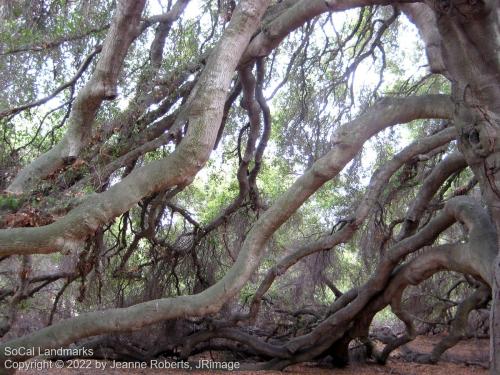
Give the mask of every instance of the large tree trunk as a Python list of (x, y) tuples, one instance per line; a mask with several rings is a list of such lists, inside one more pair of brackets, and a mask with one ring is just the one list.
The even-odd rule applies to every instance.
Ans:
[[(499, 141), (500, 135), (500, 4), (495, 0), (481, 0), (477, 1), (463, 0), (427, 0), (428, 7), (423, 4), (402, 5), (402, 9), (419, 29), (425, 44), (431, 70), (436, 73), (442, 73), (451, 80), (456, 107), (455, 125), (459, 133), (459, 147), (478, 180), (484, 197), (497, 230), (498, 243), (500, 244), (500, 153)], [(500, 254), (496, 259), (493, 269), (494, 279), (493, 286), (493, 305), (491, 313), (491, 374), (500, 374)]]
[[(429, 5), (434, 7), (437, 25), (441, 40), (433, 39), (433, 49), (436, 43), (441, 43), (441, 56), (446, 70), (445, 73), (452, 82), (453, 93), (456, 105), (455, 125), (459, 133), (459, 147), (479, 181), (483, 195), (497, 229), (497, 238), (500, 245), (500, 87), (500, 24), (499, 20), (500, 4), (495, 0), (466, 1), (462, 0), (449, 0), (447, 1), (429, 1)], [(493, 306), (491, 314), (491, 374), (500, 374), (500, 256), (498, 256), (493, 267), (494, 279), (493, 286)], [(421, 34), (429, 34), (427, 22), (421, 21), (419, 25), (417, 12), (412, 12), (413, 19), (420, 28)], [(439, 61), (430, 65), (439, 65)]]
[[(211, 57), (188, 103), (186, 113), (179, 117), (177, 125), (189, 120), (188, 132), (181, 143), (169, 157), (136, 170), (106, 192), (89, 198), (69, 215), (53, 224), (37, 228), (18, 228), (0, 233), (0, 255), (42, 253), (79, 248), (85, 238), (103, 224), (124, 212), (143, 197), (154, 192), (187, 184), (206, 162), (216, 140), (227, 90), (235, 68), (257, 56), (265, 55), (294, 27), (307, 17), (350, 4), (366, 4), (363, 0), (345, 3), (330, 1), (299, 1), (276, 25), (249, 41), (269, 0), (242, 2), (241, 13), (237, 9), (222, 41)], [(500, 66), (498, 53), (500, 41), (497, 0), (450, 0), (446, 1), (428, 0), (433, 9), (421, 3), (405, 7), (421, 30), (427, 44), (432, 71), (444, 73), (452, 81), (456, 108), (454, 122), (459, 134), (460, 149), (477, 177), (499, 234), (490, 236), (490, 257), (471, 257), (479, 264), (473, 270), (456, 267), (459, 271), (470, 272), (479, 269), (478, 275), (491, 282), (493, 290), (491, 368), (493, 374), (500, 374), (500, 318), (499, 303), (500, 259), (495, 260), (492, 274), (490, 270), (500, 232), (500, 191), (497, 181), (500, 177), (500, 150), (498, 139), (500, 135)], [(222, 280), (198, 295), (152, 301), (125, 309), (117, 309), (83, 315), (54, 325), (25, 338), (18, 339), (8, 345), (57, 347), (87, 336), (125, 330), (185, 315), (206, 315), (220, 309), (223, 303), (236, 294), (251, 276), (263, 255), (266, 243), (276, 230), (321, 186), (337, 174), (361, 148), (365, 140), (388, 126), (420, 117), (449, 117), (448, 98), (430, 97), (387, 100), (378, 103), (358, 119), (339, 129), (332, 139), (332, 149), (325, 157), (318, 159), (306, 173), (262, 215), (247, 235), (235, 264)], [(401, 294), (393, 292), (415, 281), (409, 266), (399, 274), (398, 284), (389, 279), (395, 266), (403, 257), (430, 241), (415, 242), (413, 237), (413, 243), (400, 241), (393, 258), (389, 257), (382, 262), (377, 275), (349, 306), (326, 320), (311, 333), (295, 340), (276, 353), (266, 346), (259, 349), (267, 355), (286, 358), (294, 353), (294, 361), (307, 360), (331, 349), (342, 363), (346, 358), (348, 323), (364, 311), (377, 295), (387, 289), (386, 299), (379, 304), (391, 303), (402, 319), (406, 319), (400, 305)], [(421, 278), (426, 277), (430, 264), (437, 269), (445, 268), (464, 253), (460, 247), (446, 247), (411, 264), (421, 266)], [(354, 230), (369, 213), (363, 205), (345, 231)], [(37, 177), (32, 172), (14, 183), (13, 192), (22, 192), (27, 181)], [(418, 197), (416, 207), (435, 193), (434, 188)], [(470, 236), (470, 242), (481, 250), (485, 249), (479, 237)], [(414, 225), (419, 219), (418, 210), (405, 219)], [(441, 231), (432, 224), (428, 230), (433, 240)], [(440, 230), (447, 228), (455, 219), (449, 213)], [(96, 112), (101, 101), (114, 95), (105, 95), (94, 104)], [(81, 146), (78, 144), (69, 156), (77, 156)], [(459, 168), (464, 162), (456, 157), (454, 168)], [(225, 337), (235, 337), (234, 331), (223, 331)], [(243, 89), (249, 91), (248, 82), (243, 82)], [(382, 185), (369, 186), (374, 192)], [(334, 333), (325, 338), (326, 329)], [(408, 234), (417, 229), (409, 227)]]

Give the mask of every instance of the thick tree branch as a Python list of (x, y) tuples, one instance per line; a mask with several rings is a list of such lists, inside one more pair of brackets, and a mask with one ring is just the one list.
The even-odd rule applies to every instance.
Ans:
[[(126, 211), (142, 198), (160, 190), (189, 183), (197, 171), (202, 167), (210, 152), (205, 146), (212, 143), (211, 136), (206, 126), (200, 129), (203, 133), (193, 133), (196, 127), (192, 125), (196, 117), (192, 118), (188, 134), (175, 152), (165, 159), (157, 161), (135, 170), (120, 182), (105, 192), (89, 197), (67, 215), (54, 223), (43, 227), (29, 228), (16, 228), (0, 231), (0, 255), (39, 253), (46, 253), (78, 249), (85, 239), (99, 227)], [(445, 118), (450, 116), (451, 104), (447, 96), (428, 96), (399, 99), (384, 99), (356, 120), (342, 126), (332, 139), (332, 150), (313, 165), (274, 206), (278, 208), (272, 209), (262, 217), (263, 221), (282, 223), (315, 191), (326, 181), (336, 175), (361, 147), (364, 141), (383, 128), (419, 118)], [(194, 111), (200, 120), (220, 113), (219, 107), (213, 107), (213, 112), (203, 111)], [(265, 231), (269, 237), (274, 232), (276, 223)], [(206, 136), (205, 140), (197, 140), (197, 136)], [(282, 211), (277, 214), (276, 219), (271, 216), (277, 211)], [(288, 200), (294, 201), (291, 205), (286, 204)], [(283, 212), (280, 206), (287, 208)]]
[(409, 19), (413, 23), (417, 26), (420, 34), (425, 45), (425, 49), (429, 63), (430, 71), (437, 74), (441, 73), (446, 75), (446, 68), (443, 60), (442, 51), (442, 40), (436, 25), (436, 16), (432, 9), (424, 3), (420, 4), (400, 4), (399, 7)]
[(413, 201), (407, 212), (401, 231), (398, 235), (398, 239), (400, 240), (407, 237), (415, 232), (426, 209), (429, 202), (449, 176), (465, 168), (467, 165), (462, 154), (458, 152), (449, 155), (434, 168), (429, 176), (424, 180), (416, 198)]
[(123, 0), (118, 2), (117, 9), (111, 27), (103, 44), (102, 51), (94, 72), (89, 80), (76, 97), (69, 119), (69, 125), (68, 130), (63, 139), (53, 148), (33, 161), (20, 172), (6, 190), (13, 193), (23, 193), (35, 181), (48, 175), (64, 165), (68, 160), (72, 160), (78, 156), (82, 147), (89, 141), (91, 127), (99, 108), (104, 100), (114, 99), (117, 95), (116, 90), (117, 81), (126, 54), (131, 44), (139, 34), (140, 17), (145, 4), (145, 0), (134, 1), (130, 0)]
[[(332, 150), (322, 157), (279, 198), (259, 219), (248, 234), (235, 264), (220, 281), (199, 294), (151, 301), (125, 308), (88, 313), (59, 323), (26, 337), (14, 340), (4, 345), (17, 346), (27, 345), (45, 347), (57, 347), (68, 344), (80, 338), (108, 332), (122, 331), (185, 315), (196, 316), (204, 315), (218, 311), (224, 303), (241, 289), (259, 264), (268, 239), (320, 186), (333, 177), (358, 153), (364, 142), (379, 131), (389, 126), (419, 118), (447, 118), (450, 114), (450, 102), (447, 96), (427, 96), (396, 99), (384, 99), (357, 119), (340, 127), (332, 138)], [(83, 229), (84, 233), (126, 210), (148, 192), (165, 187), (166, 183), (173, 182), (177, 184), (186, 183), (206, 161), (215, 140), (225, 97), (231, 79), (226, 72), (228, 67), (213, 58), (209, 66), (226, 77), (224, 90), (217, 90), (217, 82), (203, 82), (208, 78), (200, 79), (203, 83), (196, 92), (207, 100), (216, 98), (221, 103), (214, 103), (218, 112), (207, 119), (207, 111), (195, 112), (189, 127), (188, 135), (170, 157), (134, 171), (121, 182), (106, 192), (93, 197), (59, 221), (46, 227), (21, 229), (24, 233), (0, 232), (0, 249), (4, 252), (32, 252), (41, 249), (46, 252), (64, 248), (68, 243), (75, 244), (74, 235)], [(231, 61), (236, 66), (238, 56), (234, 50), (242, 52), (241, 33), (221, 41), (223, 45), (216, 49), (216, 56), (226, 62)], [(251, 35), (251, 26), (256, 27), (258, 19), (253, 12), (252, 22), (248, 21), (246, 38)], [(246, 14), (253, 8), (244, 2), (242, 6)], [(259, 7), (252, 12), (263, 11), (265, 5), (259, 2)], [(69, 233), (69, 238), (61, 238), (59, 234), (63, 227), (62, 233)], [(439, 233), (440, 228), (438, 224), (430, 231)], [(212, 125), (211, 134), (207, 134), (207, 123)], [(234, 14), (231, 22), (242, 21)], [(165, 177), (165, 170), (172, 171), (172, 175)], [(232, 42), (230, 48), (223, 48), (225, 43)], [(193, 133), (202, 138), (193, 140)], [(38, 246), (33, 246), (34, 239)]]
[[(234, 71), (244, 49), (257, 28), (262, 15), (269, 4), (269, 0), (243, 0), (234, 13), (231, 21), (219, 43), (213, 52), (189, 102), (189, 109), (186, 113), (189, 124), (188, 132), (174, 153), (164, 160), (158, 161), (131, 173), (118, 185), (88, 201), (78, 208), (69, 214), (70, 221), (82, 214), (77, 225), (86, 227), (83, 232), (94, 231), (103, 222), (129, 209), (132, 202), (136, 202), (144, 196), (170, 186), (183, 185), (192, 179), (196, 173), (206, 162), (215, 142), (222, 115), (222, 110)], [(186, 314), (195, 315), (203, 315), (218, 308), (223, 301), (213, 297), (221, 293), (221, 284), (198, 295), (153, 301), (149, 303), (136, 305), (130, 308), (114, 310), (111, 314), (107, 312), (90, 313), (77, 317), (76, 329), (72, 329), (74, 320), (63, 321), (39, 331), (31, 336), (16, 340), (21, 346), (23, 340), (33, 342), (35, 346), (46, 347), (59, 347), (74, 341), (80, 337), (85, 337), (104, 332), (121, 331)], [(53, 237), (46, 245), (55, 240), (52, 244), (63, 243)], [(165, 179), (165, 171), (173, 172)], [(114, 202), (110, 205), (107, 201), (110, 197)], [(69, 237), (73, 237), (74, 246), (74, 231)]]
[(440, 146), (449, 142), (457, 135), (453, 128), (448, 128), (437, 134), (418, 141), (408, 146), (400, 152), (391, 160), (378, 169), (373, 175), (364, 196), (353, 217), (347, 220), (346, 224), (340, 229), (337, 232), (323, 236), (318, 240), (301, 245), (292, 250), (290, 255), (283, 258), (272, 268), (267, 273), (254, 296), (251, 304), (249, 315), (235, 317), (236, 320), (249, 319), (255, 319), (263, 296), (271, 286), (277, 276), (282, 275), (292, 266), (305, 257), (317, 252), (324, 250), (328, 250), (342, 243), (345, 243), (351, 240), (358, 227), (362, 224), (374, 206), (383, 188), (388, 182), (390, 178), (403, 164), (418, 155), (426, 153)]
[(400, 1), (386, 0), (349, 0), (345, 1), (331, 0), (294, 0), (283, 3), (287, 4), (282, 7), (276, 4), (277, 10), (275, 15), (270, 15), (268, 21), (264, 20), (264, 24), (260, 33), (255, 36), (245, 52), (240, 63), (242, 66), (256, 58), (266, 56), (275, 48), (277, 47), (286, 36), (307, 22), (324, 13), (331, 12), (338, 12), (359, 7), (375, 5), (389, 5), (397, 3), (411, 3), (419, 1), (417, 0)]

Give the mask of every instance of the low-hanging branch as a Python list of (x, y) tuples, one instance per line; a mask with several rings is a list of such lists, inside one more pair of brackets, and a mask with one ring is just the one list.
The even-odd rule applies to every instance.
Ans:
[[(259, 219), (248, 234), (237, 259), (233, 266), (219, 282), (199, 294), (151, 301), (125, 308), (84, 314), (68, 320), (60, 322), (24, 338), (11, 341), (9, 345), (23, 345), (26, 341), (41, 347), (55, 347), (72, 342), (80, 338), (108, 332), (119, 331), (150, 324), (161, 320), (170, 319), (187, 314), (192, 315), (205, 315), (219, 310), (224, 303), (241, 289), (259, 264), (267, 240), (296, 210), (310, 196), (322, 185), (338, 173), (359, 151), (364, 142), (379, 131), (389, 126), (419, 118), (436, 117), (446, 117), (450, 115), (450, 102), (446, 96), (425, 96), (382, 100), (357, 119), (340, 127), (332, 139), (332, 150), (321, 158), (280, 197)], [(161, 175), (160, 181), (165, 179), (164, 170), (174, 171), (189, 160), (185, 158), (179, 159), (181, 146), (168, 158), (134, 171), (106, 192), (97, 195), (69, 213), (64, 219), (45, 227), (31, 228), (15, 228), (10, 231), (0, 231), (0, 247), (7, 254), (9, 248), (15, 253), (35, 250), (49, 252), (65, 247), (59, 236), (59, 229), (53, 228), (62, 225), (66, 227), (62, 232), (74, 239), (75, 231), (79, 231), (84, 235), (87, 230), (98, 227), (101, 221), (94, 221), (90, 228), (82, 225), (81, 214), (88, 218), (90, 213), (95, 212), (103, 220), (102, 214), (106, 212), (119, 214), (129, 208), (132, 202), (126, 200), (133, 185), (138, 186), (135, 190), (140, 196), (141, 186), (149, 193), (152, 189), (160, 186), (149, 173), (157, 168)], [(57, 339), (47, 339), (54, 336), (44, 331), (61, 332)], [(106, 203), (107, 210), (98, 209), (100, 200)], [(178, 179), (183, 176), (167, 176), (167, 182)], [(11, 231), (24, 230), (23, 236)], [(78, 226), (71, 224), (72, 220), (78, 220)], [(110, 207), (108, 197), (115, 203)], [(212, 144), (208, 144), (207, 151), (212, 148)], [(49, 238), (51, 232), (58, 235)], [(14, 244), (11, 239), (16, 234)], [(191, 131), (197, 127), (189, 126)], [(163, 168), (170, 164), (172, 168)], [(38, 246), (33, 246), (34, 242), (38, 242)], [(8, 242), (5, 234), (9, 234)]]

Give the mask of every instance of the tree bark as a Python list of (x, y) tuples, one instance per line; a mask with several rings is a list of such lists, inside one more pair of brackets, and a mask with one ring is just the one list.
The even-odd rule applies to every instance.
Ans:
[(118, 79), (125, 56), (131, 44), (140, 33), (140, 19), (146, 0), (122, 0), (117, 2), (117, 7), (112, 24), (104, 42), (99, 60), (90, 79), (82, 89), (77, 96), (70, 115), (68, 131), (60, 142), (50, 150), (37, 158), (29, 164), (19, 173), (6, 190), (11, 193), (20, 194), (27, 190), (40, 179), (47, 176), (78, 157), (83, 146), (87, 144), (90, 139), (92, 125), (96, 115), (103, 101), (113, 99), (117, 96), (116, 89)]
[[(431, 66), (444, 66), (444, 73), (452, 82), (454, 97), (457, 107), (454, 123), (460, 135), (459, 147), (478, 180), (484, 197), (487, 203), (498, 233), (497, 247), (500, 247), (500, 162), (500, 100), (500, 54), (500, 4), (497, 0), (467, 1), (454, 0), (443, 2), (427, 0), (427, 4), (435, 13), (435, 28), (439, 34), (439, 38), (428, 24), (429, 20), (424, 23), (416, 17), (412, 17), (424, 40), (428, 39), (430, 29), (432, 33), (432, 43), (427, 43), (427, 52)], [(493, 305), (491, 313), (491, 359), (490, 372), (495, 375), (500, 373), (500, 308), (498, 282), (500, 278), (500, 252), (492, 271), (496, 281), (492, 283), (493, 293)], [(409, 16), (428, 11), (426, 4), (413, 5)], [(431, 53), (430, 48), (440, 46), (441, 53)]]
[[(367, 139), (389, 126), (419, 118), (447, 118), (450, 114), (450, 102), (447, 96), (426, 96), (382, 100), (358, 118), (340, 127), (332, 137), (332, 149), (308, 170), (262, 215), (249, 232), (234, 265), (221, 280), (200, 294), (149, 301), (126, 308), (93, 312), (60, 322), (27, 336), (13, 340), (2, 345), (0, 351), (7, 345), (11, 347), (28, 346), (51, 348), (63, 346), (84, 337), (139, 328), (159, 321), (185, 316), (202, 316), (218, 311), (226, 301), (237, 293), (252, 275), (264, 253), (267, 240), (302, 204), (309, 197), (326, 182), (335, 176), (359, 151)], [(145, 191), (159, 187), (158, 179), (165, 179), (165, 170), (175, 171), (180, 166), (191, 177), (204, 164), (215, 141), (217, 130), (213, 125), (210, 136), (202, 126), (201, 119), (190, 121), (190, 132), (169, 159), (168, 169), (159, 167), (165, 165), (165, 161), (153, 165), (159, 170), (153, 175), (144, 172), (144, 167), (134, 172), (105, 193), (99, 194), (95, 199), (107, 208), (109, 213), (116, 215), (124, 208), (128, 209), (132, 203), (127, 193), (131, 190), (138, 201)], [(0, 232), (0, 250), (13, 253), (38, 251), (32, 240), (46, 241), (42, 251), (48, 252), (61, 249), (56, 241), (61, 241), (60, 232), (53, 227), (57, 222), (46, 227), (32, 228), (16, 228)], [(84, 226), (79, 215), (103, 212), (95, 209), (96, 201), (90, 201), (72, 212), (61, 221), (68, 231), (80, 230)], [(234, 63), (233, 71), (237, 64), (236, 46), (218, 49), (217, 57)], [(217, 92), (221, 101), (225, 96), (225, 90), (212, 91), (220, 80), (208, 86), (206, 82), (197, 90), (212, 99)], [(424, 235), (432, 236), (434, 232), (439, 233), (441, 227), (451, 225), (450, 221), (446, 219), (434, 226)], [(205, 139), (202, 147), (192, 147), (199, 144), (200, 140), (193, 140), (193, 134), (209, 137), (210, 142)], [(96, 228), (107, 216), (97, 215), (93, 222)], [(230, 80), (221, 61), (218, 69), (223, 70), (228, 88)], [(257, 23), (253, 18), (247, 22), (256, 27)], [(247, 36), (251, 35), (251, 26), (246, 26)], [(186, 150), (182, 147), (184, 142), (191, 142)], [(184, 174), (178, 173), (177, 178), (186, 178)], [(133, 183), (140, 177), (138, 186)], [(216, 105), (213, 110), (224, 108)], [(399, 251), (408, 251), (404, 246)], [(420, 246), (418, 240), (413, 245)], [(46, 238), (47, 233), (54, 237)], [(214, 121), (207, 124), (219, 124)], [(238, 19), (234, 14), (232, 20)], [(214, 56), (212, 63), (217, 61)], [(189, 169), (184, 166), (189, 163)]]

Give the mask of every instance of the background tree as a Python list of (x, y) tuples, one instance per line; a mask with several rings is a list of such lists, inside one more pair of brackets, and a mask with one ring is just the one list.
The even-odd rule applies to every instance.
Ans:
[[(431, 355), (417, 360), (433, 362), (463, 335), (469, 312), (486, 307), (492, 290), (491, 319), (491, 373), (500, 373), (499, 257), (500, 210), (498, 129), (500, 112), (499, 5), (494, 1), (287, 0), (197, 1), (39, 1), (1, 2), (0, 85), (1, 167), (0, 234), (2, 321), (3, 346), (54, 348), (74, 344), (96, 348), (96, 356), (147, 360), (162, 354), (182, 358), (207, 348), (229, 349), (260, 361), (253, 368), (283, 368), (291, 364), (328, 356), (335, 365), (347, 364), (349, 344), (359, 340), (370, 356), (384, 363), (392, 350), (415, 338), (421, 321), (447, 320), (455, 312), (448, 339), (439, 344)], [(375, 350), (369, 331), (375, 316), (388, 306), (405, 326), (404, 333), (386, 338), (383, 351)], [(409, 313), (410, 304), (423, 306), (419, 318)], [(418, 36), (418, 49), (403, 48)]]

